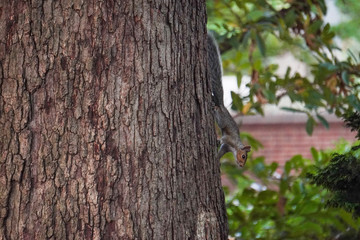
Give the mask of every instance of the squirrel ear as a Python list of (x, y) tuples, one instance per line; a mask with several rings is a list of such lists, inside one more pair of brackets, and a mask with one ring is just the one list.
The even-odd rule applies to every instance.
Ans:
[(245, 152), (250, 152), (251, 150), (251, 146), (247, 145), (243, 147), (242, 150), (247, 151)]

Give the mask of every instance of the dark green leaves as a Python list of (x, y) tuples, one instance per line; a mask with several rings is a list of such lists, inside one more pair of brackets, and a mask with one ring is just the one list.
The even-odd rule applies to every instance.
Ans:
[(256, 43), (259, 49), (261, 54), (265, 57), (266, 55), (266, 46), (263, 39), (259, 33), (256, 33)]
[(346, 70), (342, 71), (341, 76), (341, 77), (343, 81), (346, 85), (349, 85), (350, 82), (348, 73)]
[(233, 100), (233, 104), (236, 108), (240, 110), (241, 109), (243, 108), (243, 104), (241, 99), (235, 92), (231, 91), (231, 96)]
[(337, 66), (333, 64), (328, 62), (326, 62), (318, 64), (319, 68), (321, 68), (327, 71), (334, 71), (338, 69), (338, 66)]
[[(333, 28), (329, 24), (324, 22), (323, 17), (326, 11), (326, 5), (324, 1), (299, 1), (228, 0), (208, 1), (209, 11), (209, 26), (219, 34), (219, 42), (224, 58), (224, 69), (226, 74), (239, 75), (251, 78), (249, 96), (241, 96), (234, 99), (234, 106), (242, 112), (244, 104), (240, 104), (238, 100), (249, 102), (245, 114), (263, 113), (263, 107), (265, 103), (278, 104), (281, 99), (288, 96), (292, 102), (304, 105), (304, 113), (315, 116), (319, 107), (333, 113), (339, 117), (344, 113), (359, 109), (359, 84), (354, 80), (360, 77), (359, 57), (352, 51), (348, 51), (349, 56), (347, 60), (340, 60), (335, 53), (339, 48), (335, 45)], [(273, 59), (282, 58), (285, 53), (293, 56), (300, 62), (306, 64), (311, 74), (297, 73), (289, 67), (285, 74), (281, 74), (273, 66)], [(307, 124), (307, 132), (311, 133), (315, 122), (310, 119)], [(325, 127), (329, 127), (324, 119), (316, 116), (316, 120), (320, 121)], [(285, 109), (292, 112), (294, 109)]]
[[(319, 123), (326, 128), (331, 127), (322, 112), (333, 114), (338, 116), (360, 110), (360, 101), (359, 97), (360, 59), (358, 52), (349, 50), (347, 60), (341, 60), (336, 53), (339, 49), (335, 44), (333, 27), (323, 21), (326, 10), (325, 0), (309, 1), (224, 0), (207, 2), (209, 9), (209, 27), (219, 33), (219, 41), (222, 54), (225, 74), (235, 75), (238, 79), (238, 87), (246, 79), (250, 79), (249, 93), (231, 93), (233, 100), (233, 108), (245, 114), (263, 114), (264, 104), (278, 105), (283, 98), (289, 98), (294, 107), (283, 107), (282, 110), (307, 117), (303, 127), (310, 136), (316, 130), (315, 126)], [(314, 173), (316, 168), (300, 155), (293, 156), (281, 167), (277, 163), (267, 164), (264, 157), (251, 158), (256, 148), (262, 146), (248, 134), (241, 135), (254, 147), (244, 170), (235, 168), (231, 160), (222, 163), (222, 169), (234, 183), (237, 188), (232, 192), (228, 192), (226, 199), (228, 213), (230, 234), (243, 239), (334, 239), (340, 237), (344, 239), (357, 239), (355, 235), (342, 237), (343, 233), (359, 232), (360, 222), (352, 219), (351, 215), (341, 210), (324, 208), (328, 193), (320, 187), (309, 184), (309, 179), (305, 177), (307, 173)], [(331, 154), (311, 148), (312, 160), (317, 167), (325, 165), (330, 159)], [(283, 60), (286, 55), (296, 58), (301, 65), (305, 63), (307, 71), (300, 73), (296, 72), (298, 64), (294, 68), (286, 62), (276, 63), (274, 59)], [(346, 5), (358, 6), (358, 1), (351, 0)], [(355, 33), (358, 28), (349, 25), (350, 32)], [(284, 63), (286, 72), (279, 71)], [(277, 149), (265, 149), (270, 152)], [(338, 193), (336, 199), (342, 196)], [(359, 172), (355, 167), (350, 168)], [(358, 152), (353, 156), (359, 156)]]
[(329, 129), (329, 124), (327, 120), (322, 116), (318, 114), (316, 114), (316, 115), (318, 119), (325, 128)]
[(306, 111), (302, 110), (301, 110), (289, 107), (281, 107), (282, 110), (288, 111), (296, 113), (303, 113)]
[[(347, 213), (340, 209), (333, 209), (325, 208), (324, 204), (328, 196), (328, 192), (320, 188), (309, 183), (307, 176), (310, 171), (314, 169), (309, 160), (305, 159), (300, 155), (296, 155), (286, 162), (284, 168), (280, 167), (276, 164), (266, 164), (263, 157), (248, 160), (244, 174), (240, 174), (238, 170), (231, 173), (231, 179), (238, 182), (237, 188), (231, 194), (226, 196), (226, 204), (227, 208), (230, 234), (232, 236), (241, 236), (242, 239), (297, 239), (333, 239), (349, 229), (353, 232), (344, 239), (354, 239), (360, 227), (360, 221), (351, 218), (351, 214)], [(330, 160), (331, 154), (311, 149), (313, 156), (319, 166), (323, 165)], [(276, 178), (274, 172), (280, 173)], [(358, 173), (358, 169), (354, 169), (354, 173)]]
[(312, 135), (313, 129), (314, 129), (314, 125), (316, 124), (315, 120), (311, 117), (309, 117), (306, 123), (306, 133), (307, 131), (308, 135)]

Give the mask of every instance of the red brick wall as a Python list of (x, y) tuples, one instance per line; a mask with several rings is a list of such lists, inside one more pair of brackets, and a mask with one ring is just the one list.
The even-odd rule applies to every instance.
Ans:
[(280, 167), (284, 165), (285, 161), (289, 159), (296, 154), (300, 154), (307, 158), (311, 158), (310, 148), (313, 146), (317, 149), (326, 149), (333, 148), (338, 140), (342, 138), (350, 142), (355, 141), (355, 132), (352, 132), (348, 129), (343, 127), (343, 122), (330, 122), (330, 129), (327, 129), (320, 125), (314, 128), (312, 136), (308, 136), (305, 129), (305, 122), (291, 123), (272, 123), (268, 124), (262, 123), (256, 123), (254, 124), (244, 123), (239, 130), (248, 132), (263, 144), (264, 148), (254, 153), (254, 156), (265, 156), (266, 162), (271, 162), (275, 161), (279, 163)]

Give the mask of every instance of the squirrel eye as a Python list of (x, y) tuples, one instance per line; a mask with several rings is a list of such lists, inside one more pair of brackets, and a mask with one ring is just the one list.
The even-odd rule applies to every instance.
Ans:
[(243, 154), (242, 157), (244, 160), (246, 158), (245, 154)]

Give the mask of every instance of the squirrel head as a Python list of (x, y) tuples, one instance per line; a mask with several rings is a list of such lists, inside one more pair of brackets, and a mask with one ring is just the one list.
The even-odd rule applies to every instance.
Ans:
[(243, 146), (241, 149), (237, 150), (236, 155), (236, 160), (238, 164), (240, 167), (244, 167), (247, 160), (247, 153), (251, 151), (251, 146), (250, 146), (246, 145), (248, 146)]

